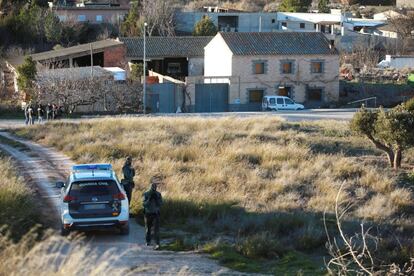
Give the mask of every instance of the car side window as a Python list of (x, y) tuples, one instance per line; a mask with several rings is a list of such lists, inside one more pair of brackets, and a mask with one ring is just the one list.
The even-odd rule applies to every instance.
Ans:
[(293, 101), (289, 99), (285, 99), (285, 103), (289, 105), (293, 105), (295, 103)]
[(274, 98), (270, 98), (269, 102), (271, 103), (269, 104), (275, 104), (275, 99)]
[(284, 104), (283, 99), (284, 98), (277, 98), (277, 104), (282, 104), (283, 105)]

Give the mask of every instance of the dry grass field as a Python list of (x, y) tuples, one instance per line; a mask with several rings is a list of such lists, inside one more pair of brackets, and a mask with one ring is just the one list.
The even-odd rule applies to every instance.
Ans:
[[(134, 159), (137, 186), (132, 201), (133, 213), (141, 217), (141, 192), (148, 188), (150, 176), (158, 176), (164, 179), (160, 189), (166, 201), (162, 211), (162, 221), (166, 228), (185, 230), (189, 235), (181, 234), (170, 248), (175, 249), (202, 248), (224, 263), (234, 268), (249, 271), (263, 271), (259, 264), (245, 260), (281, 260), (285, 258), (297, 263), (297, 269), (317, 271), (326, 253), (325, 247), (326, 237), (321, 213), (328, 212), (327, 226), (332, 235), (336, 235), (336, 229), (332, 214), (334, 209), (336, 196), (340, 186), (344, 184), (344, 191), (340, 197), (340, 203), (353, 203), (344, 220), (345, 230), (351, 234), (358, 230), (360, 220), (376, 228), (375, 233), (380, 239), (377, 255), (379, 263), (404, 262), (414, 255), (413, 237), (414, 229), (413, 176), (407, 171), (396, 172), (388, 168), (382, 155), (370, 145), (368, 141), (351, 133), (346, 123), (338, 121), (290, 123), (271, 117), (251, 118), (154, 118), (108, 119), (77, 124), (57, 122), (16, 130), (17, 134), (63, 151), (79, 163), (96, 162), (111, 162), (119, 173), (126, 155), (131, 155)], [(413, 165), (414, 157), (412, 152), (405, 157), (405, 163)], [(281, 265), (270, 263), (276, 267), (272, 272), (277, 272)]]

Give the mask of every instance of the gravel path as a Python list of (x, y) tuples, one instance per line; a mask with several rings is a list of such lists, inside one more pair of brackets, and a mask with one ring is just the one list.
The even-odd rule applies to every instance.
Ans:
[[(126, 236), (120, 235), (112, 231), (92, 232), (88, 232), (86, 235), (93, 249), (103, 253), (110, 250), (115, 254), (123, 255), (114, 266), (133, 268), (140, 267), (145, 267), (144, 271), (137, 272), (136, 274), (143, 275), (166, 274), (174, 275), (179, 272), (186, 275), (241, 275), (242, 273), (232, 271), (219, 265), (214, 261), (201, 254), (194, 252), (185, 252), (155, 251), (150, 247), (144, 246), (144, 228), (138, 224), (133, 220), (131, 220), (130, 234)], [(8, 145), (0, 143), (0, 149), (13, 157), (19, 164), (25, 175), (38, 187), (41, 197), (47, 199), (52, 209), (50, 215), (56, 217), (56, 223), (58, 226), (59, 195), (60, 191), (56, 188), (54, 183), (58, 180), (65, 179), (73, 162), (66, 156), (49, 148), (40, 145), (33, 142), (14, 137), (6, 132), (0, 132), (0, 135), (19, 142), (25, 145), (27, 149), (14, 148)]]

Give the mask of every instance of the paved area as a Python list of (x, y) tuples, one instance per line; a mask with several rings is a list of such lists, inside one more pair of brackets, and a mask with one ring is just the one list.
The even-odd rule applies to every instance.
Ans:
[[(58, 121), (73, 122), (75, 123), (87, 120), (94, 120), (106, 118), (110, 118), (153, 117), (201, 117), (205, 118), (230, 117), (246, 117), (269, 116), (274, 116), (282, 118), (288, 121), (304, 121), (327, 120), (350, 121), (357, 109), (312, 109), (314, 110), (291, 111), (258, 112), (234, 112), (212, 113), (199, 113), (161, 114), (153, 114), (145, 115), (131, 114), (108, 116), (86, 116), (76, 119), (62, 119)], [(20, 127), (24, 126), (24, 119), (0, 119), (0, 128), (6, 129)]]

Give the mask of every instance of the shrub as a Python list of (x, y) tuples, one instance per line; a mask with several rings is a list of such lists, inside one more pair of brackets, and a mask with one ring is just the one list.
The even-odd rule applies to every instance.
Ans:
[(259, 259), (262, 258), (270, 259), (279, 258), (287, 251), (283, 248), (275, 237), (270, 235), (271, 234), (267, 232), (263, 232), (259, 233), (247, 237), (238, 242), (236, 246), (237, 251), (243, 255), (249, 258)]

